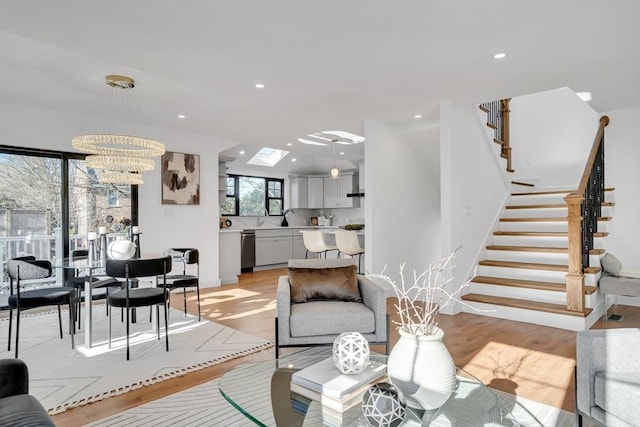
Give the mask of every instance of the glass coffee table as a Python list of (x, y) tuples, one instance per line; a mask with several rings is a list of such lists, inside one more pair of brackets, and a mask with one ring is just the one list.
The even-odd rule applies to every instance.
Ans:
[[(326, 410), (318, 401), (301, 399), (290, 391), (290, 377), (293, 372), (332, 356), (329, 349), (319, 351), (313, 348), (276, 360), (249, 363), (238, 366), (226, 372), (220, 379), (219, 388), (222, 395), (231, 405), (258, 426), (292, 427), (297, 426), (368, 426), (367, 422), (362, 414), (361, 405), (357, 404), (337, 417), (335, 411)], [(409, 410), (402, 426), (453, 426), (457, 427), (500, 426), (519, 427), (518, 422), (493, 391), (479, 380), (459, 368), (456, 388), (450, 398), (440, 409), (426, 413)], [(386, 362), (386, 356), (372, 354), (371, 359)]]

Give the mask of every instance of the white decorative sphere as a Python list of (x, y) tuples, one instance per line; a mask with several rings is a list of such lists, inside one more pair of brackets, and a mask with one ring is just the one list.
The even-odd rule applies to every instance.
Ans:
[(119, 260), (123, 260), (130, 259), (135, 253), (136, 249), (136, 245), (132, 242), (128, 240), (119, 240), (112, 242), (108, 245), (107, 254), (110, 259)]
[(368, 342), (359, 332), (346, 332), (339, 335), (334, 342), (333, 347), (333, 360), (335, 365), (342, 374), (358, 374), (362, 372), (369, 363), (370, 350)]

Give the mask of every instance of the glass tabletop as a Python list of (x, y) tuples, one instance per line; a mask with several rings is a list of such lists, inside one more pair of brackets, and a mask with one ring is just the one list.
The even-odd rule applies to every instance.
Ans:
[[(321, 350), (319, 355), (314, 348), (276, 360), (249, 363), (238, 366), (226, 372), (220, 379), (219, 388), (222, 395), (231, 405), (259, 426), (368, 426), (359, 403), (342, 413), (331, 410), (323, 406), (317, 401), (304, 398), (290, 391), (290, 379), (293, 372), (332, 356), (329, 350)], [(519, 426), (516, 420), (492, 390), (470, 374), (458, 368), (456, 388), (447, 402), (438, 410), (427, 412), (408, 409), (407, 414), (402, 426), (454, 426), (458, 427), (499, 426)], [(386, 363), (386, 356), (372, 354), (371, 359)]]

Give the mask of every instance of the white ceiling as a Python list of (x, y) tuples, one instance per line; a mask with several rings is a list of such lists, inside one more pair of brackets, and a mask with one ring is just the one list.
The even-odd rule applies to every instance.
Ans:
[[(363, 120), (372, 118), (400, 125), (416, 125), (414, 115), (420, 113), (429, 128), (438, 120), (439, 102), (444, 99), (477, 102), (565, 87), (593, 93), (592, 107), (598, 112), (640, 106), (640, 0), (472, 1), (347, 1), (196, 1), (0, 0), (0, 102), (34, 104), (59, 110), (86, 111), (105, 92), (104, 75), (123, 74), (134, 77), (141, 118), (145, 124), (223, 137), (241, 142), (246, 149), (263, 146), (293, 150), (290, 156), (299, 158), (296, 168), (323, 167), (321, 159), (332, 159), (331, 148), (306, 147), (296, 142), (297, 137), (323, 130), (344, 130), (363, 134)], [(344, 147), (344, 158), (354, 160), (363, 157), (361, 146)], [(507, 59), (493, 60), (495, 52), (507, 52)], [(257, 82), (265, 84), (265, 89), (255, 89)], [(177, 114), (185, 114), (187, 118), (179, 121)]]

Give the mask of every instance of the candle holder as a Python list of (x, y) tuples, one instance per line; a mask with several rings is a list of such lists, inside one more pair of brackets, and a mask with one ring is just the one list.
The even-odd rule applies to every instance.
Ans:
[(99, 246), (99, 258), (102, 265), (106, 265), (107, 253), (107, 237), (106, 233), (104, 234), (100, 234), (100, 238), (98, 248)]
[(140, 232), (138, 227), (136, 226), (137, 227), (132, 227), (132, 241), (136, 247), (134, 257), (136, 258), (140, 258), (141, 254), (140, 249), (140, 236), (141, 232)]

